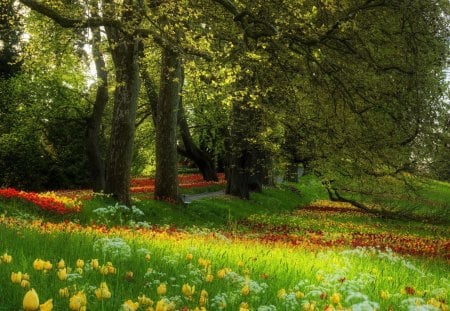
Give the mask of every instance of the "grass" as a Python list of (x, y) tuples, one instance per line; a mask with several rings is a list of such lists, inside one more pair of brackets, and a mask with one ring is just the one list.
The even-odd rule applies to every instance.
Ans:
[[(69, 299), (81, 291), (86, 295), (88, 310), (135, 310), (133, 306), (122, 307), (127, 300), (142, 301), (137, 310), (195, 310), (204, 306), (207, 310), (390, 310), (447, 310), (450, 296), (449, 263), (450, 229), (445, 225), (403, 220), (389, 220), (363, 213), (343, 204), (332, 203), (325, 200), (326, 194), (316, 179), (306, 176), (300, 183), (265, 189), (262, 194), (252, 194), (250, 200), (239, 200), (226, 196), (195, 201), (185, 206), (150, 200), (141, 195), (135, 195), (134, 205), (144, 214), (135, 213), (116, 205), (107, 197), (97, 197), (85, 202), (81, 213), (72, 216), (66, 221), (60, 217), (47, 218), (19, 201), (0, 201), (1, 212), (6, 214), (0, 218), (0, 254), (7, 253), (13, 257), (11, 262), (0, 259), (0, 310), (16, 310), (21, 308), (24, 295), (28, 288), (13, 283), (10, 278), (12, 272), (28, 273), (31, 285), (37, 292), (42, 303), (53, 298), (54, 310), (68, 310)], [(442, 210), (449, 185), (444, 183), (431, 183), (429, 188), (423, 187), (428, 200), (440, 203), (428, 206), (437, 215), (446, 215)], [(72, 269), (67, 280), (58, 279), (56, 264), (63, 258), (67, 267)], [(33, 261), (37, 258), (50, 261), (53, 266), (48, 272), (33, 269)], [(89, 264), (92, 259), (98, 259), (100, 267), (110, 261), (116, 273), (102, 274), (100, 269)], [(112, 298), (99, 300), (95, 293), (102, 282), (106, 282)], [(156, 289), (163, 283), (168, 292), (161, 296)], [(152, 307), (144, 305), (143, 294), (154, 302)], [(68, 288), (69, 297), (60, 297), (60, 288)], [(84, 259), (85, 265), (77, 270), (77, 259)], [(100, 214), (93, 211), (101, 208), (112, 213)], [(420, 207), (425, 210), (425, 204), (422, 200)]]

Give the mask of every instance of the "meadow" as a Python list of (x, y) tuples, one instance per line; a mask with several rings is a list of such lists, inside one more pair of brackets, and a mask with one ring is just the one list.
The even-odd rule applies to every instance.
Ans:
[[(0, 310), (259, 310), (448, 310), (450, 295), (450, 273), (449, 184), (434, 182), (422, 189), (425, 199), (403, 204), (413, 207), (416, 215), (424, 215), (424, 220), (388, 219), (361, 211), (347, 204), (328, 201), (317, 180), (305, 176), (300, 183), (269, 188), (245, 201), (225, 196), (204, 199), (184, 205), (177, 205), (151, 200), (151, 181), (134, 180), (134, 208), (116, 205), (110, 198), (82, 191), (35, 194), (4, 189), (0, 190)], [(217, 183), (204, 183), (194, 175), (182, 178), (181, 186), (185, 194), (216, 190), (223, 187), (223, 179)]]

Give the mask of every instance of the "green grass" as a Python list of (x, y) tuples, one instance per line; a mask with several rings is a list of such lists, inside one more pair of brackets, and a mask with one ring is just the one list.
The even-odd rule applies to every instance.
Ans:
[[(240, 303), (248, 303), (251, 311), (271, 304), (279, 310), (300, 310), (308, 304), (315, 304), (317, 310), (322, 310), (332, 303), (330, 297), (335, 293), (339, 294), (341, 307), (355, 309), (365, 300), (365, 310), (370, 310), (370, 304), (380, 310), (407, 310), (418, 302), (438, 305), (440, 301), (448, 301), (450, 297), (450, 267), (441, 250), (437, 257), (403, 256), (368, 248), (350, 250), (347, 246), (333, 246), (325, 243), (341, 237), (351, 238), (354, 233), (386, 235), (387, 239), (398, 239), (398, 245), (411, 242), (411, 247), (428, 247), (415, 241), (438, 241), (442, 247), (450, 237), (450, 229), (444, 224), (435, 224), (406, 220), (390, 220), (353, 211), (338, 213), (301, 209), (314, 201), (327, 199), (319, 180), (305, 175), (299, 184), (290, 184), (252, 194), (249, 200), (241, 200), (227, 196), (199, 200), (187, 205), (177, 205), (146, 199), (138, 194), (134, 198), (134, 205), (145, 213), (140, 216), (131, 216), (120, 209), (108, 222), (109, 230), (91, 225), (102, 221), (93, 211), (116, 204), (108, 197), (97, 197), (84, 203), (83, 212), (70, 219), (84, 226), (71, 223), (59, 225), (61, 218), (47, 218), (19, 201), (0, 201), (0, 209), (5, 216), (0, 219), (0, 254), (7, 252), (13, 256), (12, 263), (0, 263), (0, 310), (20, 310), (26, 289), (10, 281), (11, 272), (29, 273), (31, 286), (35, 288), (42, 302), (52, 297), (56, 310), (67, 310), (68, 298), (59, 297), (59, 288), (68, 287), (72, 295), (83, 289), (88, 299), (87, 310), (118, 310), (127, 299), (136, 301), (143, 293), (156, 302), (163, 298), (155, 292), (159, 284), (166, 283), (168, 290), (166, 298), (174, 302), (178, 311), (186, 306), (193, 311), (198, 306), (202, 288), (208, 292), (207, 310), (239, 310)], [(420, 189), (426, 199), (419, 202), (415, 211), (424, 214), (446, 215), (446, 196), (450, 187), (447, 183), (431, 182)], [(75, 271), (76, 259), (82, 259), (87, 263), (93, 258), (98, 258), (101, 265), (110, 260), (117, 269), (117, 274), (103, 275), (87, 264), (79, 276)], [(72, 270), (71, 280), (62, 281), (57, 278), (55, 265), (62, 258)], [(144, 222), (148, 225), (157, 225), (158, 229), (115, 229), (113, 225), (126, 224), (131, 219)], [(111, 299), (102, 302), (96, 299), (95, 290), (104, 280), (112, 293)], [(32, 264), (37, 257), (53, 262), (53, 269), (46, 273), (34, 270)], [(318, 243), (306, 241), (294, 246), (286, 238), (304, 237), (321, 238)], [(196, 285), (196, 290), (192, 298), (183, 295), (181, 288), (183, 284)], [(107, 242), (108, 248), (94, 247), (103, 239), (122, 238), (125, 244)], [(227, 267), (233, 272), (222, 280), (217, 273)], [(207, 268), (198, 264), (201, 258), (211, 261)], [(224, 298), (228, 307), (220, 309), (218, 301)], [(267, 235), (282, 238), (278, 240), (268, 240)], [(134, 276), (130, 279), (124, 275), (131, 270)], [(205, 280), (208, 274), (213, 276), (212, 283)], [(245, 296), (245, 286), (250, 287), (250, 293)], [(186, 260), (187, 254), (192, 254), (193, 261)], [(146, 254), (152, 255), (150, 261), (145, 258)], [(281, 295), (283, 288), (288, 296)], [(403, 205), (408, 202), (402, 198)], [(428, 205), (429, 201), (438, 203)]]

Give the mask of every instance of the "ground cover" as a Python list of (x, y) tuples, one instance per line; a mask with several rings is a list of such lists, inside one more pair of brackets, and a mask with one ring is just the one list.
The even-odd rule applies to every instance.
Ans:
[[(391, 220), (364, 213), (348, 205), (327, 201), (319, 182), (307, 176), (298, 184), (266, 189), (262, 194), (253, 194), (250, 200), (244, 201), (225, 196), (199, 200), (187, 205), (176, 205), (147, 199), (140, 194), (134, 196), (135, 207), (131, 209), (117, 205), (108, 197), (100, 196), (84, 201), (80, 212), (52, 218), (48, 214), (26, 213), (29, 209), (16, 200), (14, 207), (22, 211), (11, 217), (11, 205), (0, 219), (0, 304), (7, 310), (20, 310), (25, 293), (33, 287), (42, 303), (51, 299), (55, 310), (83, 310), (83, 303), (90, 310), (200, 310), (342, 310), (447, 310), (450, 291), (450, 229), (443, 224), (403, 220)], [(433, 195), (441, 199), (438, 188)], [(431, 205), (436, 209), (443, 205)]]

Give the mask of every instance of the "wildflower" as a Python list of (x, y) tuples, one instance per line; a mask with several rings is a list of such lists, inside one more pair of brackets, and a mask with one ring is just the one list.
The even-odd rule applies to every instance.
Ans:
[(380, 290), (380, 297), (384, 300), (388, 299), (390, 295), (389, 294), (387, 291), (382, 290), (381, 292)]
[(212, 282), (214, 278), (215, 277), (211, 274), (207, 274), (205, 278), (205, 281), (208, 282)]
[(50, 261), (45, 261), (43, 264), (43, 269), (46, 271), (48, 271), (52, 269), (52, 265)]
[(77, 259), (76, 263), (76, 267), (79, 268), (83, 268), (85, 264), (84, 262), (85, 261), (81, 259)]
[(79, 275), (83, 274), (83, 269), (81, 268), (76, 268), (75, 270), (77, 274), (81, 274)]
[(286, 290), (283, 288), (279, 290), (278, 289), (277, 296), (280, 299), (285, 299), (287, 294)]
[(341, 299), (341, 295), (338, 293), (333, 293), (330, 298), (331, 303), (336, 305), (337, 303), (338, 305)]
[(21, 287), (24, 288), (29, 288), (30, 286), (30, 282), (28, 280), (22, 279), (22, 281), (20, 283)]
[(301, 299), (305, 297), (305, 294), (303, 292), (299, 291), (298, 290), (295, 294), (295, 296), (297, 299)]
[(331, 305), (327, 305), (324, 307), (324, 311), (334, 311), (335, 310), (333, 306)]
[(155, 308), (155, 311), (168, 311), (169, 303), (168, 305), (164, 299), (162, 299), (158, 301)]
[(22, 276), (22, 280), (27, 280), (28, 282), (30, 278), (28, 274), (27, 273), (23, 273)]
[(147, 306), (151, 306), (149, 307), (153, 306), (154, 301), (149, 298), (145, 296), (147, 295), (142, 294), (144, 295), (139, 296), (138, 298), (138, 302), (140, 305)]
[(131, 300), (127, 300), (122, 306), (122, 310), (125, 311), (135, 311), (139, 308), (139, 304), (138, 302), (134, 302)]
[(68, 279), (67, 278), (67, 269), (65, 268), (61, 269), (59, 269), (57, 273), (58, 278), (63, 281), (64, 280)]
[(127, 271), (125, 274), (125, 279), (129, 281), (132, 281), (134, 277), (134, 273), (131, 271)]
[(241, 290), (241, 294), (244, 296), (246, 296), (250, 294), (250, 287), (248, 285), (244, 285), (244, 286)]
[(83, 291), (79, 291), (79, 292), (70, 298), (69, 303), (69, 309), (73, 311), (78, 311), (85, 310), (86, 308), (87, 301), (86, 296)]
[(1, 262), (6, 264), (11, 263), (12, 259), (12, 256), (5, 252), (1, 257), (0, 255), (0, 260)]
[(60, 259), (57, 264), (57, 266), (56, 264), (57, 269), (62, 269), (66, 267), (65, 265), (65, 261), (62, 259)]
[(107, 262), (106, 266), (107, 268), (108, 274), (114, 274), (116, 273), (116, 269), (111, 262)]
[(157, 287), (157, 294), (160, 295), (165, 295), (167, 292), (167, 288), (166, 284), (163, 283), (161, 284)]
[(64, 298), (68, 298), (69, 296), (69, 291), (67, 287), (59, 289), (59, 296)]
[(201, 266), (202, 266), (206, 269), (207, 267), (211, 265), (211, 261), (203, 258), (199, 258), (198, 260), (198, 264)]
[(220, 269), (217, 273), (217, 277), (221, 279), (223, 279), (227, 273), (226, 270), (227, 269)]
[(11, 272), (11, 279), (12, 283), (19, 284), (21, 283), (22, 279), (22, 274), (19, 270), (19, 272), (15, 273), (17, 272)]
[(38, 310), (39, 306), (39, 298), (35, 290), (34, 289), (30, 289), (25, 295), (23, 299), (23, 309), (26, 311), (33, 311)]
[(100, 287), (96, 289), (95, 290), (95, 294), (98, 300), (102, 300), (111, 298), (111, 293), (106, 283), (107, 282), (101, 282)]
[(416, 291), (414, 291), (416, 290), (412, 287), (407, 286), (406, 288), (405, 286), (405, 290), (406, 294), (410, 295), (414, 295)]
[(203, 289), (200, 294), (199, 303), (200, 307), (204, 307), (208, 299), (208, 295), (207, 291)]
[(91, 259), (91, 263), (90, 261), (91, 266), (93, 269), (97, 269), (99, 268), (99, 264), (98, 259)]
[(195, 291), (195, 286), (192, 286), (192, 287), (188, 284), (183, 284), (182, 289), (182, 293), (187, 297), (191, 298)]
[(42, 311), (52, 311), (53, 309), (53, 299), (50, 299), (48, 300), (42, 304), (40, 306), (39, 310)]
[(147, 253), (145, 256), (145, 258), (148, 262), (151, 258), (151, 255)]
[(190, 253), (186, 255), (186, 260), (191, 261), (193, 260), (193, 255), (194, 254)]
[(239, 311), (248, 311), (250, 310), (249, 307), (248, 303), (244, 302), (241, 302), (240, 306), (239, 307)]
[(44, 266), (44, 262), (43, 260), (38, 258), (39, 259), (34, 260), (33, 264), (33, 268), (38, 271), (43, 270)]
[(302, 309), (305, 311), (314, 311), (315, 309), (315, 304), (311, 302), (307, 302), (302, 305)]
[(108, 267), (104, 265), (103, 265), (99, 267), (99, 270), (100, 274), (105, 275), (109, 274), (108, 273)]

